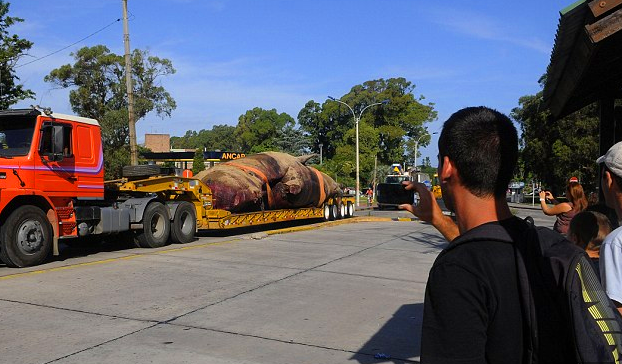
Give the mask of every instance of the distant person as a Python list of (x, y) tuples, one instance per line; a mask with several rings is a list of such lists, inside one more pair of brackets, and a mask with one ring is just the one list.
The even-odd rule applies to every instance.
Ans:
[[(566, 197), (569, 202), (558, 202), (554, 197), (550, 191), (540, 191), (540, 201), (542, 210), (545, 215), (556, 216), (556, 220), (553, 227), (554, 230), (561, 234), (566, 235), (568, 228), (570, 222), (575, 215), (587, 208), (588, 204), (582, 187), (576, 178), (571, 178), (568, 183), (566, 189)], [(549, 207), (546, 202), (547, 199), (551, 201), (554, 205), (553, 207)]]
[(612, 230), (609, 218), (603, 214), (595, 211), (584, 211), (579, 213), (571, 220), (567, 235), (568, 239), (586, 251), (596, 272), (599, 273), (599, 267), (600, 247), (605, 238)]
[[(602, 284), (607, 294), (614, 302), (619, 311), (622, 313), (622, 227), (618, 227), (607, 236), (603, 242), (600, 249), (600, 272)], [(609, 149), (606, 154), (598, 158), (596, 162), (600, 164), (602, 168), (601, 177), (601, 186), (603, 195), (607, 206), (614, 209), (616, 213), (618, 221), (622, 221), (622, 142), (618, 142)]]
[[(538, 349), (526, 342), (533, 328), (527, 326), (521, 303), (521, 289), (517, 271), (516, 248), (533, 229), (532, 225), (512, 214), (506, 199), (506, 191), (515, 169), (518, 157), (518, 136), (512, 121), (505, 115), (486, 107), (469, 107), (456, 112), (444, 123), (438, 143), (439, 155), (438, 174), (445, 206), (455, 214), (456, 222), (443, 214), (432, 193), (422, 183), (406, 182), (408, 188), (420, 194), (419, 205), (404, 204), (399, 206), (436, 227), (450, 243), (438, 256), (430, 271), (426, 287), (421, 342), (421, 362), (429, 364), (468, 363), (509, 364), (523, 364), (536, 356), (539, 363), (576, 363), (575, 354), (569, 322), (564, 315), (565, 309), (559, 307), (566, 302), (561, 288), (547, 277), (538, 276), (533, 290), (538, 296), (537, 310), (544, 313), (537, 321)], [(559, 239), (560, 235), (548, 230), (547, 234)], [(523, 258), (533, 264), (531, 256)]]

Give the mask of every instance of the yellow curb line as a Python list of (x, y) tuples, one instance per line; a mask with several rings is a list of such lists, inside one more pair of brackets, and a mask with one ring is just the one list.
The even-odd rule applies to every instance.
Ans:
[(52, 268), (12, 274), (4, 276), (0, 276), (0, 281), (21, 277), (40, 274), (67, 270), (82, 267), (110, 263), (118, 261), (135, 259), (147, 255), (160, 254), (164, 254), (179, 251), (201, 248), (210, 246), (226, 244), (242, 240), (240, 239), (233, 239), (225, 241), (207, 243), (196, 245), (188, 246), (158, 251), (150, 251), (146, 253), (138, 253), (116, 258), (113, 258), (95, 261), (75, 264)]

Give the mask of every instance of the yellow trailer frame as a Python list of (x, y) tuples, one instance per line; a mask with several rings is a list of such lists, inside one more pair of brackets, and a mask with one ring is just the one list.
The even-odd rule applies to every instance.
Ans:
[(235, 213), (225, 210), (213, 208), (213, 196), (210, 188), (199, 179), (173, 176), (159, 176), (140, 180), (115, 182), (116, 189), (120, 191), (150, 193), (156, 194), (161, 201), (187, 201), (193, 203), (196, 209), (197, 229), (207, 229), (212, 230), (227, 229), (296, 220), (310, 219), (350, 217), (353, 213), (354, 203), (354, 197), (347, 196), (345, 197), (331, 198), (321, 207), (313, 207), (289, 209), (268, 210), (244, 213)]

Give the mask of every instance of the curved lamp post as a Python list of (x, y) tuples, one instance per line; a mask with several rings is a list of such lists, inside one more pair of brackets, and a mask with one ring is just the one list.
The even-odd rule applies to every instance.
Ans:
[(384, 100), (381, 102), (371, 104), (366, 106), (359, 112), (358, 117), (351, 106), (344, 102), (340, 100), (330, 96), (328, 96), (328, 99), (342, 104), (348, 107), (352, 114), (355, 121), (356, 133), (356, 206), (359, 207), (360, 182), (359, 177), (359, 123), (362, 115), (365, 110), (373, 106), (387, 104), (389, 103), (389, 100)]

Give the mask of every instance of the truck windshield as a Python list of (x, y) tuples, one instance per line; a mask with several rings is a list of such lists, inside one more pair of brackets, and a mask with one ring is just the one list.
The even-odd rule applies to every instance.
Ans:
[(24, 156), (28, 154), (34, 133), (34, 129), (36, 121), (36, 117), (13, 117), (9, 118), (4, 118), (0, 119), (0, 157)]

